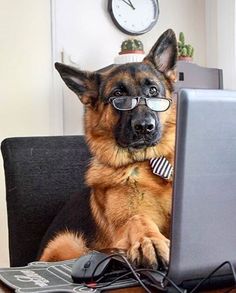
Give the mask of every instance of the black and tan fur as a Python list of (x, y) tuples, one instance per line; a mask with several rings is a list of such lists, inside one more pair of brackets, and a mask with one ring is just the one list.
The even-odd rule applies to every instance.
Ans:
[[(81, 234), (69, 227), (67, 231), (61, 231), (48, 242), (41, 255), (40, 259), (46, 261), (60, 260), (78, 257), (92, 249), (98, 250), (112, 247), (125, 249), (130, 260), (136, 264), (155, 267), (159, 264), (167, 265), (169, 258), (169, 231), (171, 204), (172, 183), (165, 180), (153, 174), (149, 164), (149, 159), (163, 155), (173, 163), (175, 134), (175, 102), (166, 112), (158, 113), (151, 110), (145, 105), (141, 104), (131, 111), (117, 111), (108, 101), (109, 96), (137, 96), (144, 95), (148, 97), (156, 93), (172, 99), (177, 51), (175, 33), (171, 30), (167, 30), (158, 40), (146, 57), (142, 62), (117, 65), (101, 72), (85, 72), (56, 62), (56, 67), (67, 86), (76, 93), (85, 107), (85, 133), (87, 142), (93, 157), (86, 175), (86, 182), (91, 191), (88, 202), (88, 217), (92, 219), (91, 232), (93, 237), (89, 239), (85, 233)], [(138, 129), (137, 124), (143, 125), (152, 120), (154, 129), (149, 133)]]

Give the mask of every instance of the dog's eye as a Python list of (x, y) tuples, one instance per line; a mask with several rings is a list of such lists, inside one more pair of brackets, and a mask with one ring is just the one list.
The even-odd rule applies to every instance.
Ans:
[(123, 92), (119, 89), (118, 89), (113, 92), (113, 96), (118, 97), (122, 96), (123, 94)]
[(154, 97), (158, 95), (158, 92), (156, 87), (152, 86), (151, 88), (150, 86), (149, 92), (150, 96)]

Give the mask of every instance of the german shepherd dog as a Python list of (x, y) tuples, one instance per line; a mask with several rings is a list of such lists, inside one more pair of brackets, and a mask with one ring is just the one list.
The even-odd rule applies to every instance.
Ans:
[[(171, 180), (166, 180), (154, 174), (150, 166), (150, 158), (164, 156), (172, 165), (174, 158), (175, 132), (175, 103), (173, 97), (173, 84), (176, 78), (175, 69), (177, 54), (177, 47), (176, 36), (171, 28), (162, 34), (143, 61), (139, 62), (116, 65), (104, 71), (86, 72), (57, 62), (55, 66), (65, 83), (79, 98), (85, 106), (84, 122), (85, 126), (85, 135), (92, 157), (86, 176), (86, 183), (90, 191), (88, 208), (84, 211), (93, 222), (89, 232), (94, 236), (89, 238), (88, 234), (70, 228), (60, 231), (49, 240), (39, 256), (42, 261), (56, 261), (79, 257), (91, 250), (101, 250), (107, 248), (118, 248), (126, 251), (128, 259), (136, 265), (154, 268), (168, 265), (169, 257), (169, 228), (170, 224), (172, 184)], [(75, 207), (69, 213), (79, 214)]]

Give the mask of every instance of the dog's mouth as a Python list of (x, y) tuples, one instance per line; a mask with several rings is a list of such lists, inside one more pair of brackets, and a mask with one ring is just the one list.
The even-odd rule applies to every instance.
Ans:
[(121, 148), (126, 148), (130, 151), (138, 151), (142, 149), (146, 149), (147, 147), (151, 147), (156, 146), (159, 142), (161, 138), (161, 135), (157, 135), (156, 137), (151, 139), (146, 137), (142, 137), (131, 141), (125, 141), (119, 140), (117, 141)]
[(128, 148), (131, 150), (139, 150), (143, 148), (154, 146), (159, 142), (157, 141), (155, 141), (155, 142), (143, 139), (140, 139), (140, 140), (133, 142), (132, 143), (128, 145)]

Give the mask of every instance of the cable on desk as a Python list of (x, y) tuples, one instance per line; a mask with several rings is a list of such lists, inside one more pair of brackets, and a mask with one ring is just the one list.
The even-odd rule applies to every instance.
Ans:
[[(112, 254), (108, 256), (99, 262), (95, 268), (92, 275), (92, 280), (93, 278), (93, 277), (97, 269), (101, 263), (102, 263), (106, 260), (114, 257), (118, 257), (122, 259), (127, 265), (130, 271), (133, 275), (140, 285), (141, 286), (145, 289), (146, 292), (151, 293), (151, 292), (142, 281), (138, 275), (135, 270), (130, 263), (123, 255), (119, 254)], [(120, 279), (119, 276), (118, 278)]]
[[(234, 280), (235, 286), (236, 284), (236, 275), (235, 270), (231, 262), (230, 261), (226, 261), (224, 262), (217, 267), (210, 273), (197, 284), (189, 293), (192, 293), (197, 292), (197, 291), (202, 284), (203, 284), (212, 276), (220, 269), (224, 266), (228, 264), (231, 270)], [(229, 292), (233, 289), (232, 287)]]
[[(123, 255), (119, 254), (111, 254), (98, 263), (94, 270), (92, 275), (92, 279), (97, 269), (105, 260), (110, 259), (114, 257), (118, 257), (122, 259), (127, 265), (129, 270), (131, 271), (127, 272), (124, 272), (124, 273), (113, 280), (109, 282), (99, 285), (97, 281), (96, 283), (97, 284), (86, 284), (87, 287), (94, 288), (100, 288), (109, 286), (122, 279), (130, 275), (133, 275), (140, 285), (144, 288), (146, 292), (151, 293), (151, 292), (146, 286), (141, 279), (137, 273), (141, 273), (147, 271), (156, 273), (160, 275), (172, 286), (180, 293), (182, 293), (186, 292), (186, 290), (182, 289), (172, 280), (164, 273), (160, 271), (151, 269), (134, 269), (128, 260)], [(194, 293), (211, 277), (219, 270), (226, 265), (229, 265), (231, 271), (234, 279), (235, 286), (232, 288), (224, 292), (224, 293), (228, 293), (234, 289), (236, 285), (236, 273), (234, 268), (231, 262), (229, 261), (225, 261), (217, 267), (204, 278), (201, 280), (199, 282), (189, 293)], [(101, 277), (98, 281), (100, 281), (105, 277)], [(156, 285), (156, 284), (150, 281), (150, 284)], [(160, 288), (161, 291), (165, 288)]]
[[(105, 261), (113, 257), (120, 257), (127, 265), (130, 271), (130, 272), (125, 273), (118, 277), (108, 283), (100, 285), (93, 285), (93, 288), (98, 288), (105, 287), (109, 286), (122, 279), (132, 274), (138, 282), (146, 291), (147, 292), (151, 292), (146, 286), (138, 275), (137, 273), (142, 273), (140, 272), (148, 271), (156, 273), (162, 276), (169, 283), (180, 293), (184, 293), (185, 291), (180, 288), (177, 284), (169, 278), (168, 278), (166, 274), (160, 271), (151, 269), (141, 269), (143, 268), (138, 269), (134, 269), (130, 263), (127, 259), (127, 258), (120, 254), (111, 254), (99, 262), (94, 269), (93, 273), (92, 274), (92, 280), (95, 273), (98, 267)], [(103, 277), (102, 277), (95, 283), (98, 283), (98, 281), (101, 281)], [(150, 280), (150, 284), (152, 284), (157, 285), (152, 282)], [(161, 290), (165, 289), (160, 287), (159, 289)], [(87, 284), (86, 286), (92, 287), (91, 286)]]

